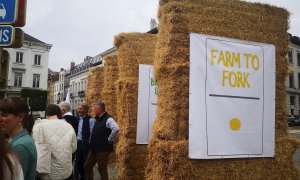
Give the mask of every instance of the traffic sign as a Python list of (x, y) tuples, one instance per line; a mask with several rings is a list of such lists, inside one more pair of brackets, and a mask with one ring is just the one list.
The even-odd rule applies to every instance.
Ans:
[(11, 24), (15, 22), (17, 18), (18, 2), (18, 0), (0, 0), (0, 24)]
[(7, 46), (11, 45), (14, 41), (15, 34), (15, 30), (14, 27), (13, 27), (9, 25), (1, 25), (0, 28), (0, 46)]
[(16, 21), (12, 24), (15, 27), (23, 27), (25, 25), (26, 21), (26, 12), (27, 0), (19, 0), (18, 10), (17, 17)]
[(15, 28), (15, 32), (14, 41), (11, 45), (4, 47), (7, 48), (21, 48), (23, 46), (24, 40), (24, 33), (22, 29), (20, 28)]

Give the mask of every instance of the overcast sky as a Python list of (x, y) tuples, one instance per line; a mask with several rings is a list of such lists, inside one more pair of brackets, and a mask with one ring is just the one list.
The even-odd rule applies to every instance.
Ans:
[[(69, 68), (71, 60), (77, 64), (82, 63), (85, 56), (95, 56), (112, 47), (114, 36), (122, 32), (146, 32), (150, 30), (150, 21), (152, 17), (157, 20), (158, 0), (69, 0), (27, 0), (27, 13), (26, 24), (23, 30), (32, 36), (46, 43), (53, 45), (50, 51), (49, 60), (49, 67), (53, 70), (57, 71), (61, 68)], [(253, 2), (261, 2), (270, 4), (285, 8), (292, 13), (290, 20), (291, 29), (288, 31), (294, 35), (300, 36), (300, 14), (299, 10), (300, 4), (300, 0), (247, 0)]]

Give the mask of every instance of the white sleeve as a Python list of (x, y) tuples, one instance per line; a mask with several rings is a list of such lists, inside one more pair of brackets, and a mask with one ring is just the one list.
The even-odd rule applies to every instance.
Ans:
[(108, 137), (108, 141), (114, 141), (117, 136), (119, 132), (119, 127), (118, 125), (112, 117), (108, 118), (108, 119), (106, 123), (106, 127), (111, 129), (112, 130), (110, 136)]
[(72, 153), (74, 153), (76, 151), (77, 147), (77, 140), (75, 132), (73, 129), (73, 126), (72, 128), (73, 132), (72, 137), (72, 144), (71, 142), (72, 149)]
[(39, 143), (43, 143), (44, 140), (43, 135), (43, 131), (42, 124), (40, 123), (36, 124), (34, 124), (32, 131), (32, 137), (35, 142)]
[(9, 154), (9, 158), (11, 161), (13, 165), (14, 171), (14, 173), (13, 173), (15, 177), (14, 176), (15, 180), (24, 180), (24, 178), (22, 168), (20, 164), (18, 158), (11, 154)]

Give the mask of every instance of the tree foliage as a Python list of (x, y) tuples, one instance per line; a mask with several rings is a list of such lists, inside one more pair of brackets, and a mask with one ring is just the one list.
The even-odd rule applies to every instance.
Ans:
[(29, 106), (31, 111), (44, 111), (46, 109), (47, 97), (47, 93), (49, 93), (45, 90), (31, 89), (22, 89), (20, 93), (20, 96), (27, 100)]

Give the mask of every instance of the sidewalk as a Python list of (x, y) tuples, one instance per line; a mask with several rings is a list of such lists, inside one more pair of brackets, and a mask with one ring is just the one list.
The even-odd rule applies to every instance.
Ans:
[[(289, 127), (289, 130), (288, 131), (289, 135), (294, 137), (298, 140), (300, 140), (300, 127), (298, 126), (294, 126), (296, 127)], [(294, 165), (298, 170), (300, 173), (300, 148), (298, 148), (295, 152), (293, 158)]]
[[(110, 163), (112, 164), (108, 164), (108, 170), (109, 180), (117, 180), (117, 176), (118, 172), (117, 163)], [(96, 180), (100, 180), (100, 176), (96, 166), (94, 168), (94, 179)]]

